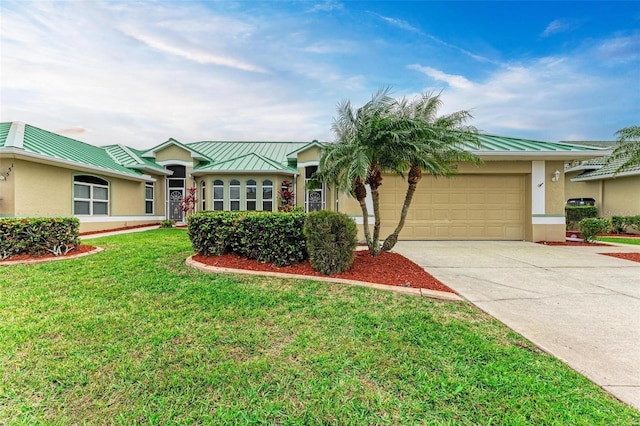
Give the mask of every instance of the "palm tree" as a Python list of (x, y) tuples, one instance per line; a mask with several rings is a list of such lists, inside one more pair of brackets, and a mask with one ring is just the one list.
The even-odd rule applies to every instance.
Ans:
[(382, 247), (383, 252), (391, 250), (397, 242), (399, 234), (402, 229), (418, 183), (421, 179), (424, 172), (436, 177), (440, 176), (449, 177), (457, 172), (456, 164), (460, 162), (469, 162), (477, 164), (481, 161), (477, 156), (465, 151), (465, 147), (479, 147), (476, 128), (464, 124), (472, 117), (468, 111), (460, 111), (440, 117), (436, 116), (442, 104), (439, 94), (425, 93), (420, 98), (410, 101), (403, 99), (397, 103), (394, 113), (401, 120), (406, 131), (401, 141), (397, 142), (400, 146), (399, 151), (403, 157), (404, 169), (409, 169), (407, 181), (408, 185), (398, 224), (393, 232), (385, 240)]
[[(388, 96), (389, 88), (384, 88), (373, 95), (371, 100), (355, 111), (349, 101), (343, 101), (338, 107), (338, 115), (333, 124), (332, 129), (336, 137), (336, 143), (325, 146), (319, 165), (319, 170), (314, 177), (314, 181), (334, 184), (338, 191), (348, 193), (356, 198), (362, 210), (364, 232), (367, 243), (374, 256), (379, 253), (379, 231), (380, 227), (377, 201), (379, 197), (378, 189), (382, 182), (382, 169), (386, 167), (387, 161), (381, 148), (384, 144), (383, 138), (385, 134), (382, 130), (394, 104), (395, 100)], [(374, 203), (374, 215), (376, 219), (373, 238), (370, 231), (368, 219), (369, 213), (366, 204), (366, 184), (370, 186)]]
[(631, 166), (640, 165), (640, 126), (635, 125), (618, 130), (616, 133), (618, 135), (617, 144), (612, 154), (607, 161), (608, 163), (617, 162), (622, 162), (615, 171), (616, 174)]

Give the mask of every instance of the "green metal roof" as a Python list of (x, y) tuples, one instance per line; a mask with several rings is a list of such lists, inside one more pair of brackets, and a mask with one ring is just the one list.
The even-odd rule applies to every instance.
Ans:
[[(576, 182), (594, 180), (610, 179), (610, 178), (630, 176), (640, 176), (640, 165), (631, 166), (625, 168), (616, 174), (615, 171), (629, 158), (620, 158), (609, 163), (606, 162), (607, 157), (601, 157), (597, 159), (601, 165), (594, 170), (593, 168), (589, 169), (583, 173), (571, 179), (571, 181)], [(575, 170), (580, 170), (580, 166), (575, 168)]]
[(194, 168), (194, 172), (214, 171), (221, 172), (245, 172), (249, 171), (254, 172), (276, 172), (297, 173), (296, 169), (279, 163), (271, 159), (267, 158), (255, 153), (250, 153), (239, 157)]
[(6, 149), (12, 149), (39, 157), (62, 161), (68, 163), (72, 163), (105, 172), (110, 172), (139, 179), (144, 179), (142, 171), (129, 168), (117, 162), (105, 149), (76, 140), (29, 125), (15, 122), (16, 128), (24, 127), (24, 134), (19, 134), (20, 140), (12, 140), (10, 146), (6, 143), (9, 131), (5, 135), (4, 130), (8, 126), (9, 130), (14, 123), (0, 123), (0, 136), (3, 142), (2, 147)]
[(159, 172), (165, 172), (166, 169), (149, 158), (142, 157), (143, 152), (123, 145), (111, 145), (102, 147), (117, 163), (129, 168), (144, 169), (144, 168)]
[(0, 124), (0, 148), (4, 147), (12, 122), (4, 122)]
[(203, 141), (201, 142), (187, 143), (186, 146), (194, 149), (210, 158), (212, 162), (216, 164), (225, 161), (238, 158), (251, 153), (259, 155), (285, 167), (287, 166), (287, 154), (300, 148), (306, 146), (309, 142), (272, 142), (268, 141), (258, 142), (259, 141), (247, 142), (215, 141)]
[(526, 139), (499, 136), (484, 134), (479, 134), (480, 148), (468, 144), (465, 148), (470, 151), (480, 154), (499, 153), (499, 152), (506, 153), (560, 153), (564, 152), (569, 153), (582, 152), (586, 153), (591, 152), (597, 152), (601, 149), (600, 147), (576, 145), (568, 143), (548, 142)]

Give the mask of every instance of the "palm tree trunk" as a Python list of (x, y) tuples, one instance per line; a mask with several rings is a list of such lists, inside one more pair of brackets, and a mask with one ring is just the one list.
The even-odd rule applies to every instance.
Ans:
[(399, 222), (393, 233), (386, 238), (382, 247), (382, 251), (390, 251), (396, 244), (400, 233), (404, 225), (409, 208), (418, 183), (422, 177), (422, 169), (416, 165), (412, 165), (410, 169), (408, 179), (408, 187), (403, 205)]
[(363, 229), (366, 242), (369, 249), (373, 251), (373, 245), (370, 230), (368, 219), (369, 214), (368, 209), (366, 203), (366, 188), (360, 179), (356, 179), (354, 183), (354, 192), (357, 200), (361, 208), (363, 216)]
[(398, 224), (393, 233), (388, 236), (385, 240), (382, 246), (382, 251), (390, 251), (394, 247), (398, 240), (399, 234), (403, 228), (410, 205), (417, 186), (417, 184), (409, 184), (402, 209), (400, 219)]
[(370, 166), (366, 183), (368, 183), (371, 189), (372, 199), (375, 219), (372, 246), (372, 256), (377, 257), (380, 253), (380, 231), (381, 223), (379, 207), (379, 188), (382, 183), (382, 174), (378, 163), (374, 161)]
[(377, 257), (380, 253), (380, 241), (379, 243), (380, 235), (380, 230), (381, 224), (379, 208), (379, 191), (377, 187), (374, 191), (372, 187), (372, 197), (374, 213), (375, 220), (372, 246), (372, 256)]

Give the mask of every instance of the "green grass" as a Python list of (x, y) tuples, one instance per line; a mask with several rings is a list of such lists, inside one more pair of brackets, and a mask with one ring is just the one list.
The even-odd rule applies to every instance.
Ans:
[(640, 238), (619, 237), (605, 236), (598, 236), (597, 239), (598, 241), (607, 242), (619, 243), (635, 245), (640, 245)]
[(306, 281), (198, 273), (182, 264), (191, 251), (184, 229), (163, 229), (87, 241), (106, 248), (105, 252), (74, 260), (0, 268), (0, 424), (75, 424), (80, 423), (151, 424), (177, 423), (210, 424), (523, 424), (615, 425), (640, 424), (640, 413), (615, 399), (558, 360), (536, 349), (533, 345), (469, 304), (444, 302), (357, 287)]

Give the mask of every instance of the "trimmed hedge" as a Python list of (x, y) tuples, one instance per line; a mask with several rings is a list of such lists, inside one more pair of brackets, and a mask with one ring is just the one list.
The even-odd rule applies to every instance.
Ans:
[(79, 219), (74, 217), (62, 217), (60, 218), (10, 218), (0, 219), (0, 260), (18, 254), (41, 255), (50, 252), (56, 256), (66, 254), (79, 245)]
[(307, 256), (306, 245), (302, 230), (306, 214), (301, 213), (269, 212), (249, 212), (207, 211), (196, 213), (188, 218), (188, 232), (195, 252), (205, 255), (220, 255), (231, 252), (263, 262), (268, 262), (280, 266), (290, 265), (305, 260)]
[(565, 206), (565, 212), (567, 229), (571, 229), (577, 227), (582, 219), (589, 218), (598, 218), (598, 208), (595, 206)]
[(310, 264), (318, 272), (328, 275), (345, 271), (351, 266), (354, 260), (354, 253), (357, 243), (357, 229), (354, 221), (345, 214), (327, 211), (318, 211), (308, 214), (303, 229), (307, 242)]
[(635, 216), (612, 216), (612, 227), (615, 232), (636, 231), (640, 231), (640, 215)]
[(594, 242), (597, 234), (602, 233), (606, 233), (610, 231), (612, 225), (611, 220), (607, 219), (597, 218), (584, 218), (579, 223), (579, 230), (582, 237), (585, 241), (590, 242)]

